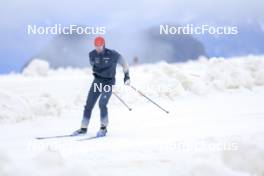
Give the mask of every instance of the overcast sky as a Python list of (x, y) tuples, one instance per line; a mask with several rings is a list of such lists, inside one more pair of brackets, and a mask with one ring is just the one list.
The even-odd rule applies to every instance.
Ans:
[(189, 23), (213, 23), (217, 24), (256, 23), (264, 24), (264, 1), (258, 0), (222, 0), (218, 1), (208, 0), (162, 0), (158, 1), (150, 0), (136, 0), (132, 1), (116, 0), (98, 0), (94, 1), (86, 0), (65, 1), (43, 0), (9, 0), (0, 2), (0, 22), (1, 20), (0, 36), (2, 40), (0, 43), (1, 52), (0, 57), (0, 73), (12, 68), (17, 69), (28, 59), (42, 48), (50, 39), (49, 37), (37, 36), (26, 36), (27, 24), (51, 25), (56, 24), (80, 24), (98, 26), (105, 26), (110, 30), (120, 33), (132, 33), (140, 29), (163, 23), (176, 23), (180, 24)]

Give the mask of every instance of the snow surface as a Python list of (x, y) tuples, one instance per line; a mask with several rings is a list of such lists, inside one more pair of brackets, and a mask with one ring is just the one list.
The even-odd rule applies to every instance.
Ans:
[[(206, 176), (219, 175), (246, 176), (251, 175), (264, 176), (264, 112), (263, 108), (264, 94), (264, 56), (249, 56), (245, 57), (227, 59), (223, 58), (200, 59), (196, 61), (179, 64), (168, 64), (163, 62), (155, 64), (141, 65), (130, 68), (132, 84), (171, 112), (166, 114), (128, 87), (123, 85), (121, 67), (118, 71), (116, 91), (134, 110), (128, 111), (113, 94), (108, 105), (110, 120), (108, 137), (89, 141), (77, 141), (71, 138), (64, 139), (35, 140), (36, 137), (68, 134), (79, 128), (83, 108), (92, 78), (90, 68), (82, 69), (67, 68), (55, 70), (49, 69), (49, 65), (44, 61), (36, 59), (20, 74), (0, 75), (0, 175), (151, 175), (196, 175)], [(87, 136), (93, 136), (99, 128), (99, 109), (96, 104)]]

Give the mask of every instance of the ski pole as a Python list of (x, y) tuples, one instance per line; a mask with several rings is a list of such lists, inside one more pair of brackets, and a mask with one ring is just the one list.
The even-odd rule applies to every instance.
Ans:
[(151, 99), (144, 94), (140, 91), (136, 89), (136, 88), (131, 85), (129, 85), (130, 87), (141, 95), (147, 99), (151, 102), (162, 110), (167, 113), (168, 113), (170, 112), (166, 110), (159, 105)]
[(125, 105), (128, 109), (129, 111), (133, 110), (123, 101), (125, 100), (123, 100), (114, 92), (112, 93), (121, 101), (123, 105)]

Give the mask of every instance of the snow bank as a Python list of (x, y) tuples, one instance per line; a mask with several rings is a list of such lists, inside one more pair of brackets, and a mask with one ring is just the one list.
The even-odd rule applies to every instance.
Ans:
[[(185, 91), (190, 91), (195, 93), (205, 89), (219, 90), (230, 89), (245, 88), (249, 89), (255, 86), (260, 86), (264, 85), (264, 56), (246, 56), (248, 57), (224, 58), (209, 58), (211, 59), (201, 58), (197, 61), (192, 61), (181, 64), (169, 64), (164, 62), (142, 65), (131, 68), (131, 75), (133, 83), (141, 85), (142, 84), (152, 86), (157, 86), (173, 87), (176, 94)], [(36, 77), (37, 76), (50, 76), (48, 77), (57, 76), (70, 76), (75, 75), (75, 76), (87, 74), (88, 77), (91, 72), (89, 68), (83, 69), (74, 69), (70, 68), (53, 70), (49, 68), (49, 63), (43, 60), (35, 59), (24, 69), (22, 74), (26, 76)]]
[[(166, 100), (173, 100), (178, 96), (188, 93), (199, 94), (207, 94), (211, 92), (220, 91), (242, 89), (246, 89), (250, 90), (257, 86), (264, 86), (264, 56), (248, 56), (246, 57), (232, 58), (228, 59), (222, 58), (214, 58), (208, 59), (202, 58), (197, 61), (191, 61), (186, 63), (176, 64), (170, 64), (163, 62), (152, 64), (148, 64), (131, 67), (131, 81), (133, 85), (143, 92), (155, 99)], [(92, 78), (93, 79), (90, 68), (80, 69), (66, 68), (62, 68), (55, 70), (49, 68), (49, 64), (46, 61), (35, 59), (26, 67), (21, 75), (0, 76), (0, 110), (0, 123), (6, 121), (15, 122), (27, 119), (42, 117), (58, 117), (67, 110), (77, 108), (81, 113)], [(130, 104), (145, 100), (139, 99), (136, 96), (131, 96), (134, 92), (128, 89), (116, 90)], [(123, 87), (123, 76), (121, 68), (118, 68), (117, 79), (117, 85)], [(114, 100), (113, 105), (116, 105)]]
[(26, 103), (26, 99), (24, 99), (18, 96), (14, 96), (14, 95), (2, 92), (0, 92), (0, 122), (15, 122), (27, 119), (31, 119), (32, 117), (32, 111), (29, 107), (27, 101)]
[(49, 63), (46, 61), (39, 59), (33, 59), (26, 68), (25, 67), (22, 73), (23, 75), (28, 76), (47, 76), (48, 72), (50, 68), (49, 67)]
[(38, 59), (34, 59), (28, 64), (27, 68), (26, 66), (22, 72), (22, 75), (26, 77), (43, 77), (62, 76), (79, 76), (84, 74), (91, 73), (90, 69), (88, 68), (81, 69), (68, 67), (66, 68), (59, 68), (55, 70), (51, 68), (50, 67), (48, 62), (44, 60)]
[[(173, 100), (179, 95), (183, 95), (187, 93), (200, 94), (207, 94), (211, 92), (226, 91), (230, 90), (245, 89), (251, 90), (255, 87), (264, 85), (264, 56), (247, 56), (249, 57), (233, 58), (228, 59), (222, 58), (214, 58), (208, 59), (202, 58), (197, 61), (191, 61), (187, 63), (177, 64), (170, 64), (162, 62), (155, 64), (143, 65), (131, 68), (131, 78), (132, 84), (136, 85), (140, 89), (147, 93), (153, 97), (159, 97), (168, 98)], [(118, 79), (122, 81), (122, 74)]]
[(59, 117), (62, 109), (61, 104), (54, 98), (47, 94), (43, 94), (37, 97), (27, 97), (18, 95), (14, 95), (10, 93), (8, 93), (0, 92), (0, 123), (9, 122), (19, 122), (24, 120), (28, 120), (41, 117)]

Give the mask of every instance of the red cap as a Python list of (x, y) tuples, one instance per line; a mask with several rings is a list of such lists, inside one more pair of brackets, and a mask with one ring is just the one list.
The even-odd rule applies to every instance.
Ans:
[(104, 46), (105, 44), (105, 39), (104, 38), (99, 36), (100, 37), (96, 37), (94, 41), (94, 45), (97, 46)]

